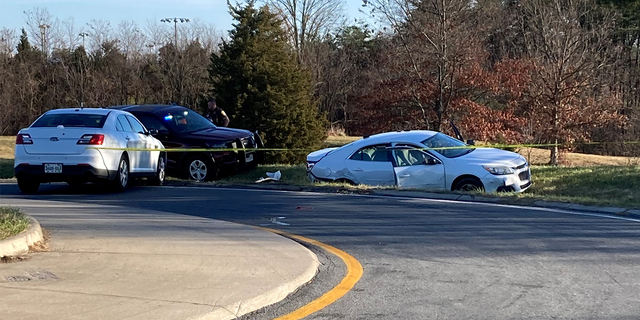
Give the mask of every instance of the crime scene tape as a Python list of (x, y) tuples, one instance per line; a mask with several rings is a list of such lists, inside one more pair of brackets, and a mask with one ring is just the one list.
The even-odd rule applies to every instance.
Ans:
[[(304, 151), (311, 152), (319, 149), (301, 148), (131, 148), (109, 147), (88, 147), (88, 149), (109, 150), (138, 151), (182, 152), (235, 152), (242, 151), (255, 152), (259, 151), (270, 152), (299, 151)], [(559, 143), (537, 144), (498, 144), (476, 145), (471, 145), (444, 147), (410, 148), (420, 150), (437, 150), (466, 149), (497, 148), (495, 149), (514, 148), (528, 148), (563, 147), (574, 147), (580, 145), (593, 145), (616, 144), (640, 144), (640, 141), (621, 141), (619, 142), (591, 142), (571, 143), (563, 144)], [(388, 149), (401, 149), (404, 147), (392, 147)]]

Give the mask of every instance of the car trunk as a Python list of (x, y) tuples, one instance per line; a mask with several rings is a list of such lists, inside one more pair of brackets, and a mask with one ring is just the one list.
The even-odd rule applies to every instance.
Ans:
[(23, 144), (26, 153), (34, 155), (43, 154), (55, 154), (78, 155), (83, 153), (88, 146), (85, 144), (77, 144), (78, 140), (85, 134), (95, 134), (99, 130), (92, 128), (70, 128), (58, 127), (54, 128), (46, 127), (39, 127), (21, 131), (24, 134), (29, 134), (34, 144)]

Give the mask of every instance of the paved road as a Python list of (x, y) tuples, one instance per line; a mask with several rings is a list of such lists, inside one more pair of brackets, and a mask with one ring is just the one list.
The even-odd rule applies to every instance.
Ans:
[[(39, 199), (71, 201), (136, 207), (232, 221), (252, 225), (264, 225), (312, 238), (340, 248), (357, 258), (364, 266), (364, 275), (353, 290), (337, 302), (313, 315), (309, 319), (637, 319), (640, 314), (640, 223), (636, 221), (554, 211), (490, 205), (411, 199), (370, 197), (366, 196), (201, 188), (149, 187), (135, 188), (123, 194), (101, 193), (90, 187), (75, 192), (62, 185), (43, 187), (44, 193), (33, 197)], [(0, 199), (21, 197), (15, 185), (0, 185)], [(268, 218), (287, 217), (278, 221), (291, 225), (272, 224)]]

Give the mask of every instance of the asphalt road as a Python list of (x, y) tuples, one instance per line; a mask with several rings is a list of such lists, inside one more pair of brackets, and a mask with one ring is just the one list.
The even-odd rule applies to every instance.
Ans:
[[(308, 319), (640, 319), (640, 221), (551, 210), (430, 200), (347, 195), (208, 188), (158, 187), (136, 187), (122, 194), (102, 193), (92, 186), (74, 190), (64, 185), (43, 185), (41, 195), (21, 196), (16, 185), (0, 183), (0, 205), (3, 198), (26, 198), (128, 206), (226, 220), (251, 225), (262, 225), (311, 238), (342, 249), (360, 261), (364, 268), (364, 275), (352, 291), (332, 305), (312, 315)], [(340, 278), (339, 268), (329, 268), (329, 272), (290, 301), (290, 307), (307, 299), (303, 293), (321, 291)]]

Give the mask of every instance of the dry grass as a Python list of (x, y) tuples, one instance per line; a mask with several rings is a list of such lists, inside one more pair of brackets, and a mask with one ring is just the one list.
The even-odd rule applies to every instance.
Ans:
[[(636, 157), (627, 157), (605, 156), (567, 152), (561, 154), (563, 166), (576, 167), (607, 166), (635, 166), (640, 165), (640, 158)], [(551, 150), (532, 148), (522, 148), (516, 151), (527, 158), (528, 162), (534, 165), (545, 165), (549, 163)]]
[(0, 159), (14, 159), (15, 143), (15, 137), (11, 136), (0, 136)]

